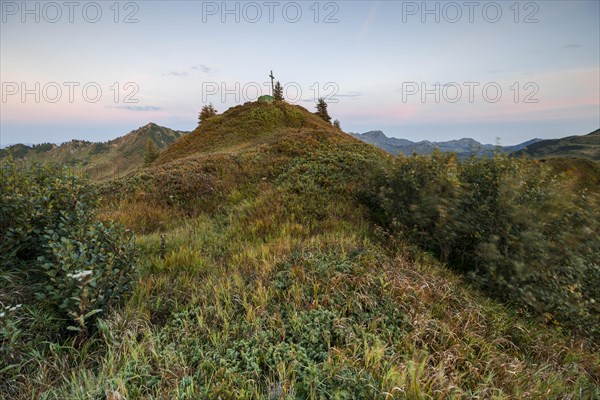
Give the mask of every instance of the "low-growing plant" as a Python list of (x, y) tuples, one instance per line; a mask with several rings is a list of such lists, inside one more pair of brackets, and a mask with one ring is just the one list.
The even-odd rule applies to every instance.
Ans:
[(68, 331), (77, 331), (79, 339), (85, 338), (99, 316), (110, 306), (118, 303), (131, 289), (135, 266), (133, 238), (123, 229), (111, 223), (104, 224), (96, 220), (94, 212), (96, 201), (94, 193), (85, 179), (70, 173), (67, 168), (54, 165), (36, 166), (27, 171), (19, 171), (14, 164), (7, 162), (1, 165), (0, 194), (0, 277), (3, 289), (0, 293), (0, 306), (8, 310), (0, 312), (0, 340), (4, 350), (32, 344), (27, 342), (41, 332), (28, 331), (30, 323), (18, 323), (40, 316), (46, 324), (44, 330), (55, 335), (38, 337), (39, 343), (65, 338)]

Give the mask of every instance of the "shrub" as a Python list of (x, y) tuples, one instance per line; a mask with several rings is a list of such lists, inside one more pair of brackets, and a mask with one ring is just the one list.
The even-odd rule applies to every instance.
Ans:
[(53, 165), (35, 166), (30, 171), (17, 171), (13, 163), (3, 163), (1, 172), (0, 191), (0, 228), (3, 238), (0, 242), (0, 276), (8, 290), (0, 292), (0, 301), (4, 307), (14, 308), (17, 304), (23, 304), (23, 310), (41, 310), (49, 316), (57, 319), (61, 332), (65, 329), (78, 331), (83, 338), (98, 316), (109, 306), (118, 302), (130, 291), (135, 267), (133, 239), (122, 229), (112, 224), (103, 224), (95, 220), (94, 211), (96, 204), (95, 196), (85, 180), (68, 172), (66, 168)]
[(110, 151), (110, 146), (108, 143), (102, 142), (96, 142), (98, 143), (93, 143), (90, 150), (89, 155), (95, 155), (105, 153)]
[(588, 335), (598, 337), (600, 291), (594, 283), (600, 274), (600, 231), (597, 194), (570, 190), (548, 167), (537, 162), (499, 155), (492, 158), (472, 158), (457, 164), (455, 157), (437, 152), (430, 156), (401, 157), (392, 170), (383, 179), (384, 183), (379, 191), (379, 205), (387, 218), (388, 229), (419, 245), (468, 275), (490, 294), (526, 307), (554, 322), (566, 324)]

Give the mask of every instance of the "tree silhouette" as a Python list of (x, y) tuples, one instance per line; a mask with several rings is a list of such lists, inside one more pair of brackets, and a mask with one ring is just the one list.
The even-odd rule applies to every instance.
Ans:
[(279, 81), (278, 80), (275, 84), (273, 91), (273, 96), (275, 101), (284, 101), (283, 90), (283, 88)]
[(327, 104), (323, 98), (319, 98), (318, 100), (317, 107), (316, 105), (317, 110), (316, 114), (321, 117), (325, 121), (330, 123), (331, 119), (331, 118), (328, 113), (327, 108)]
[(337, 118), (335, 121), (334, 119), (333, 126), (335, 127), (340, 130), (341, 130), (341, 127), (340, 122)]
[(200, 113), (199, 114), (199, 118), (198, 123), (200, 124), (204, 121), (208, 120), (212, 117), (216, 116), (218, 111), (213, 107), (212, 103), (208, 105), (203, 106)]

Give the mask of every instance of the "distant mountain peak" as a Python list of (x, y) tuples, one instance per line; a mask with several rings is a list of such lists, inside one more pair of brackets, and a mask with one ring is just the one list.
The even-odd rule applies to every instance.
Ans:
[(380, 130), (375, 130), (367, 132), (361, 134), (366, 137), (377, 138), (386, 138), (387, 140), (387, 136)]

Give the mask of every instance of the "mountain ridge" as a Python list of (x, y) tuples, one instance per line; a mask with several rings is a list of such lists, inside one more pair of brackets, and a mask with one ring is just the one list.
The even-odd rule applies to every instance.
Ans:
[(381, 130), (375, 130), (362, 133), (348, 133), (358, 139), (378, 147), (393, 155), (403, 154), (410, 155), (414, 153), (421, 154), (431, 154), (436, 148), (444, 152), (451, 152), (456, 153), (461, 157), (467, 157), (473, 155), (490, 155), (499, 149), (503, 152), (510, 153), (521, 149), (532, 144), (542, 140), (538, 138), (529, 140), (519, 144), (511, 146), (500, 146), (489, 144), (483, 144), (471, 138), (464, 138), (438, 142), (426, 140), (414, 142), (407, 139), (391, 137), (386, 136)]
[(568, 157), (590, 159), (596, 161), (600, 161), (600, 128), (585, 135), (575, 135), (564, 137), (565, 138), (543, 140), (532, 144), (523, 149), (519, 149), (514, 155), (527, 155), (536, 158), (543, 158)]
[(29, 146), (21, 144), (12, 145), (0, 150), (0, 160), (11, 157), (18, 161), (26, 164), (30, 162), (37, 162), (41, 163), (56, 162), (80, 168), (94, 180), (101, 180), (130, 173), (143, 165), (145, 147), (148, 140), (152, 140), (159, 150), (164, 150), (172, 143), (189, 132), (185, 131), (177, 131), (151, 122), (123, 135), (105, 142), (94, 142), (77, 139), (64, 142), (59, 145), (50, 143)]

